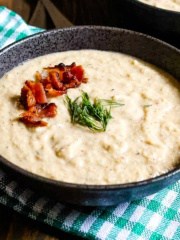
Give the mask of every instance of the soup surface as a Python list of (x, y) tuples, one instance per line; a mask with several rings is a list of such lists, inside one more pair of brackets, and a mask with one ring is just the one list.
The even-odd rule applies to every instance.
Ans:
[(180, 0), (140, 0), (138, 1), (143, 2), (150, 5), (160, 8), (168, 10), (176, 11), (180, 11)]
[[(0, 81), (0, 131), (1, 135), (0, 148), (0, 154), (13, 163), (33, 173), (53, 179), (76, 183), (99, 184), (111, 184), (124, 183), (143, 180), (166, 172), (179, 164), (180, 150), (180, 85), (173, 77), (159, 69), (138, 59), (118, 53), (93, 50), (82, 50), (57, 53), (44, 56), (28, 61), (5, 74)], [(95, 98), (106, 99), (112, 99), (125, 104), (111, 109), (112, 118), (109, 122), (105, 132), (94, 132), (86, 127), (71, 123), (70, 115), (64, 102), (65, 95), (50, 99), (58, 106), (58, 113), (56, 117), (47, 119), (48, 127), (29, 128), (17, 120), (23, 110), (18, 107), (18, 98), (25, 80), (33, 79), (36, 71), (42, 71), (43, 67), (53, 66), (61, 62), (68, 64), (75, 63), (83, 66), (88, 82), (77, 88), (68, 90), (68, 95), (73, 99), (81, 94), (82, 90), (88, 93), (91, 100)]]

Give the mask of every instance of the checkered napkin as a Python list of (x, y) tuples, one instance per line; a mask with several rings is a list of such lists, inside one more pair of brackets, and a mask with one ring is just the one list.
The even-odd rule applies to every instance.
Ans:
[[(62, 230), (88, 239), (111, 240), (119, 239), (120, 240), (146, 240), (150, 239), (155, 240), (166, 240), (171, 239), (176, 240), (180, 240), (180, 181), (173, 185), (172, 185), (157, 193), (138, 201), (126, 202), (113, 207), (93, 208), (72, 207), (68, 205), (64, 205), (51, 199), (40, 196), (31, 190), (23, 187), (6, 173), (0, 170), (0, 203), (1, 203), (30, 218), (47, 224)], [(20, 16), (4, 7), (0, 7), (0, 46), (1, 48), (19, 39), (42, 30), (28, 25), (24, 22)]]

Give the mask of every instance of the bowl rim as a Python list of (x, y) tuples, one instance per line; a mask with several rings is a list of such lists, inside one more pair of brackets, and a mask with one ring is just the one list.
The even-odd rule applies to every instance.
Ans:
[[(34, 180), (37, 181), (48, 184), (55, 185), (58, 187), (71, 188), (75, 188), (94, 191), (100, 190), (102, 191), (122, 189), (138, 188), (152, 183), (156, 183), (171, 177), (175, 175), (180, 175), (180, 168), (177, 167), (169, 171), (157, 176), (140, 181), (126, 183), (108, 184), (92, 184), (74, 183), (51, 179), (31, 172), (11, 162), (5, 158), (0, 154), (0, 163), (14, 171), (14, 174), (18, 173)], [(32, 39), (40, 37), (42, 35), (50, 34), (54, 32), (74, 31), (79, 29), (83, 30), (84, 29), (95, 30), (93, 29), (100, 30), (113, 31), (120, 32), (124, 32), (146, 38), (147, 39), (152, 40), (165, 46), (166, 47), (170, 48), (174, 51), (178, 52), (180, 55), (180, 50), (177, 48), (163, 41), (143, 33), (138, 32), (121, 28), (113, 27), (100, 26), (90, 25), (85, 25), (81, 26), (76, 26), (59, 29), (56, 29), (39, 32), (10, 44), (0, 50), (0, 55), (4, 54), (11, 49), (19, 45)]]
[[(136, 36), (141, 36), (145, 38), (159, 43), (178, 52), (179, 55), (180, 53), (180, 49), (173, 45), (155, 37), (147, 34), (145, 33), (139, 32), (137, 31), (124, 28), (108, 26), (94, 25), (75, 25), (77, 26), (65, 27), (66, 28), (50, 29), (51, 30), (40, 29), (43, 31), (35, 33), (24, 38), (11, 43), (4, 47), (0, 49), (0, 55), (11, 49), (11, 48), (30, 40), (40, 36), (41, 35), (46, 35), (50, 34), (54, 32), (59, 32), (70, 31), (78, 29), (83, 30), (83, 29), (96, 30), (115, 31), (124, 32), (135, 35)], [(130, 1), (137, 1), (135, 0), (127, 0)]]
[(180, 17), (180, 11), (178, 11), (167, 9), (162, 8), (151, 5), (147, 3), (141, 2), (141, 0), (125, 0), (131, 2), (135, 4), (144, 8), (144, 9), (148, 9), (147, 8), (153, 11), (157, 11), (162, 13), (163, 12), (165, 14), (171, 14), (175, 16), (175, 15), (177, 16), (179, 15)]
[(75, 183), (67, 182), (59, 180), (52, 179), (36, 174), (25, 169), (11, 162), (2, 156), (0, 154), (0, 163), (1, 163), (12, 170), (16, 172), (13, 173), (18, 173), (39, 182), (48, 184), (55, 185), (58, 187), (73, 188), (96, 191), (99, 190), (109, 190), (126, 189), (144, 187), (142, 186), (146, 185), (159, 182), (163, 180), (178, 174), (180, 174), (180, 168), (177, 167), (167, 172), (157, 176), (140, 181), (126, 183), (108, 184), (91, 184)]

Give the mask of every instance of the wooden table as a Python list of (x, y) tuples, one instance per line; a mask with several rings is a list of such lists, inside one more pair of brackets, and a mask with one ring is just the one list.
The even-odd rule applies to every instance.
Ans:
[(0, 239), (3, 240), (80, 240), (83, 238), (76, 237), (60, 231), (44, 224), (41, 224), (31, 220), (30, 219), (23, 216), (2, 205), (0, 205)]
[[(0, 5), (4, 5), (20, 14), (27, 22), (33, 25), (48, 29), (49, 28), (60, 27), (67, 26), (72, 23), (76, 25), (86, 24), (114, 26), (128, 28), (147, 33), (146, 28), (141, 28), (139, 24), (132, 21), (126, 15), (120, 5), (120, 3), (124, 1), (114, 0), (115, 1), (107, 0), (61, 0), (61, 5), (58, 0), (15, 0), (0, 0)], [(5, 207), (0, 205), (0, 240), (54, 240), (61, 239), (65, 240), (80, 239), (47, 226), (47, 225), (40, 224), (24, 217)], [(168, 39), (168, 36), (159, 36), (157, 32), (155, 36), (166, 40), (174, 44), (179, 47), (179, 43), (174, 39)], [(66, 19), (62, 19), (62, 13), (66, 16), (68, 21)], [(62, 21), (56, 20), (61, 18)], [(60, 12), (57, 10), (61, 8)]]

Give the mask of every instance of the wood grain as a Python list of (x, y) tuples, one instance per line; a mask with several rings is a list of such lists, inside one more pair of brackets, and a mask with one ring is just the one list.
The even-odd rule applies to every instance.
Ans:
[(0, 6), (5, 6), (11, 9), (12, 9), (13, 5), (13, 0), (0, 0)]

